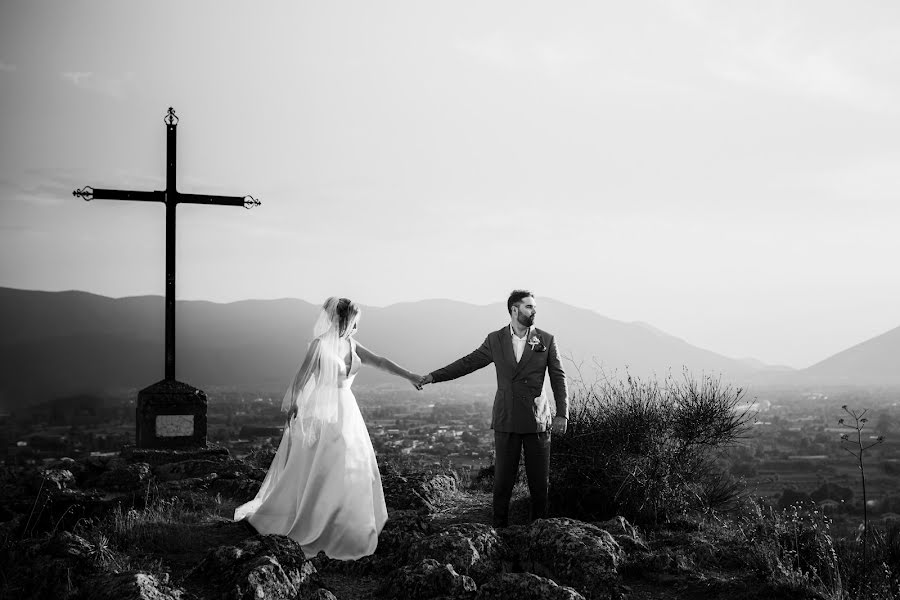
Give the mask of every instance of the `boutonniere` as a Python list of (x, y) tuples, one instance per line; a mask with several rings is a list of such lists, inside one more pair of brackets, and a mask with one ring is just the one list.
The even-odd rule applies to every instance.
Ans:
[(538, 334), (533, 334), (528, 343), (531, 347), (532, 351), (537, 352), (545, 352), (546, 348)]

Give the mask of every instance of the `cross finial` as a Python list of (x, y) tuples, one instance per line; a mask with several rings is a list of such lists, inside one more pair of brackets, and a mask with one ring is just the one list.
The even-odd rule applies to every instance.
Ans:
[(90, 186), (86, 186), (72, 192), (72, 196), (80, 197), (86, 201), (91, 201), (93, 198), (94, 189)]
[(164, 120), (167, 125), (173, 126), (178, 124), (178, 118), (175, 113), (174, 107), (169, 107), (166, 116)]

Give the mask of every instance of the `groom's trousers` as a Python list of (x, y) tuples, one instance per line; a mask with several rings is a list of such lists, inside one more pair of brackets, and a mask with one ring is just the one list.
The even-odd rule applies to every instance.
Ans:
[(531, 519), (547, 517), (549, 477), (550, 447), (550, 431), (534, 433), (519, 433), (495, 431), (495, 467), (493, 497), (493, 519), (495, 527), (504, 527), (508, 525), (509, 508), (513, 489), (517, 476), (520, 457), (524, 448), (525, 469), (531, 498)]

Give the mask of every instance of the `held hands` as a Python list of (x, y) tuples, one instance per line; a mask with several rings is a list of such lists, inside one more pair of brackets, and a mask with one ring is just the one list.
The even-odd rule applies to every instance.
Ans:
[(433, 378), (431, 374), (427, 374), (429, 375), (421, 376), (416, 384), (417, 389), (421, 390), (425, 385), (433, 383)]
[(417, 390), (421, 391), (423, 389), (423, 385), (425, 385), (421, 382), (430, 376), (422, 376), (414, 373), (410, 373), (409, 377), (407, 378)]
[(565, 417), (557, 416), (553, 418), (552, 428), (552, 432), (559, 434), (565, 434), (567, 429), (567, 420)]

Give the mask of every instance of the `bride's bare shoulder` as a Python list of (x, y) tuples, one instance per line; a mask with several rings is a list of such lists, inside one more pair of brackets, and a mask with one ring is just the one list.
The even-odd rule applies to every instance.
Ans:
[(353, 342), (358, 354), (364, 363), (368, 359), (377, 358), (377, 355), (372, 352), (362, 344), (355, 340)]

